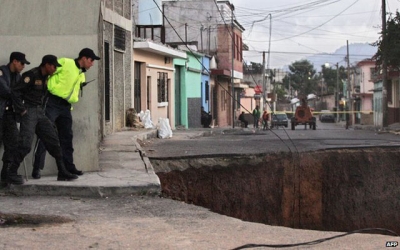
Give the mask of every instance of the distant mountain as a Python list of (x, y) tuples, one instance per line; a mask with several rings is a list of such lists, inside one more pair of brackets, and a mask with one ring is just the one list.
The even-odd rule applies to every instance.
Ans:
[[(335, 65), (337, 63), (342, 66), (347, 66), (346, 60), (347, 52), (347, 46), (342, 46), (334, 52), (329, 54), (325, 53), (315, 54), (311, 56), (304, 58), (311, 62), (317, 70), (321, 70), (321, 65), (328, 63), (331, 65)], [(356, 43), (352, 44), (349, 44), (349, 49), (350, 65), (353, 65), (360, 61), (364, 59), (371, 58), (377, 51), (377, 47), (371, 45), (367, 43)]]

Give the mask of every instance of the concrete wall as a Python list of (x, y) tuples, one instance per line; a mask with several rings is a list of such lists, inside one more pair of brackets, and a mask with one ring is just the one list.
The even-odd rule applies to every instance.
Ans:
[[(237, 113), (237, 118), (239, 114), (240, 115), (241, 112), (250, 113), (253, 111), (256, 105), (256, 102), (254, 98), (255, 91), (254, 93), (254, 88), (248, 88), (243, 90), (245, 94), (240, 98), (241, 107), (240, 108), (240, 112)], [(268, 108), (268, 107), (269, 106), (265, 107)]]
[[(166, 21), (165, 24), (166, 43), (173, 42), (184, 42), (187, 36), (187, 41), (198, 41), (198, 50), (204, 52), (216, 52), (217, 37), (217, 32), (215, 29), (215, 23), (222, 23), (221, 17), (213, 0), (205, 0), (203, 1), (163, 1), (165, 15), (169, 18), (171, 25)], [(185, 27), (185, 22), (187, 25), (187, 33)], [(200, 15), (199, 10), (204, 10)], [(176, 31), (176, 32), (171, 28), (173, 27)], [(177, 32), (180, 37), (175, 33)]]
[(373, 110), (373, 95), (369, 94), (371, 95), (362, 95), (361, 98), (361, 111), (368, 111), (368, 112)]
[(200, 116), (201, 112), (201, 75), (202, 65), (200, 64), (201, 60), (201, 56), (187, 52), (188, 59), (185, 77), (185, 85), (183, 93), (184, 99), (182, 105), (182, 109), (183, 113), (182, 117), (185, 125), (190, 128), (191, 127), (201, 127), (201, 121)]
[[(233, 57), (232, 48), (231, 27), (227, 27), (224, 25), (218, 25), (218, 55), (217, 57), (218, 61), (218, 69), (227, 69), (232, 70), (232, 55)], [(235, 78), (243, 79), (243, 65), (242, 60), (238, 60), (241, 58), (234, 58), (234, 64)], [(234, 30), (234, 34), (238, 37), (242, 37), (241, 31), (235, 27)], [(237, 44), (234, 45), (237, 46)]]
[(373, 92), (374, 84), (371, 78), (371, 68), (374, 68), (375, 66), (374, 62), (365, 62), (360, 68), (360, 87), (361, 107), (361, 111), (372, 111), (373, 107)]
[[(120, 130), (125, 126), (126, 118), (125, 111), (133, 106), (133, 96), (132, 77), (133, 73), (132, 56), (132, 22), (131, 17), (132, 13), (131, 6), (131, 0), (106, 0), (102, 9), (102, 16), (104, 20), (101, 24), (102, 30), (99, 31), (102, 36), (98, 42), (104, 51), (104, 43), (109, 43), (109, 61), (107, 66), (105, 60), (101, 60), (102, 66), (102, 71), (109, 67), (110, 79), (110, 120), (106, 121), (104, 116), (105, 112), (104, 97), (104, 83), (101, 87), (102, 93), (100, 107), (103, 116), (101, 120), (101, 136), (105, 136)], [(125, 51), (115, 47), (115, 43), (114, 29), (117, 26), (125, 30)], [(101, 75), (104, 76), (104, 70)]]
[[(10, 52), (21, 51), (25, 53), (31, 64), (26, 66), (25, 71), (40, 64), (42, 56), (46, 54), (53, 54), (59, 57), (76, 58), (80, 50), (85, 47), (90, 47), (99, 55), (98, 35), (100, 4), (99, 0), (86, 0), (84, 4), (76, 4), (81, 1), (45, 0), (32, 0), (28, 1), (20, 0), (0, 0), (0, 7), (0, 43), (2, 47), (0, 51), (0, 61), (7, 64)], [(86, 75), (87, 80), (96, 79), (98, 80), (86, 86), (83, 96), (77, 104), (73, 105), (74, 109), (72, 113), (74, 121), (73, 127), (75, 151), (74, 155), (77, 168), (87, 170), (94, 170), (98, 168), (99, 102), (100, 104), (98, 91), (99, 77), (98, 60)], [(56, 172), (52, 157), (48, 156), (45, 172)], [(30, 168), (31, 155), (26, 158), (28, 168)]]
[(229, 125), (230, 115), (231, 117), (230, 106), (230, 98), (229, 93), (231, 93), (230, 83), (230, 79), (226, 81), (226, 78), (219, 77), (216, 81), (215, 86), (216, 98), (218, 105), (217, 111), (216, 124), (220, 127), (224, 127)]
[(197, 55), (187, 52), (188, 59), (174, 59), (174, 65), (182, 66), (181, 77), (181, 89), (180, 91), (181, 95), (180, 99), (181, 109), (181, 125), (187, 128), (192, 127), (201, 127), (200, 112), (202, 103), (201, 100), (201, 73), (202, 65), (198, 62), (201, 61), (201, 56)]

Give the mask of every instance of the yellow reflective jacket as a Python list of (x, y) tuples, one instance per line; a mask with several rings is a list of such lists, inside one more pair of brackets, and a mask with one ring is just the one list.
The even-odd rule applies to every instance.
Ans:
[(79, 93), (81, 84), (85, 82), (85, 74), (76, 65), (74, 59), (65, 58), (61, 58), (57, 60), (63, 67), (57, 67), (56, 71), (48, 80), (47, 87), (49, 92), (54, 95), (62, 98), (66, 100), (70, 103), (75, 103), (79, 101)]

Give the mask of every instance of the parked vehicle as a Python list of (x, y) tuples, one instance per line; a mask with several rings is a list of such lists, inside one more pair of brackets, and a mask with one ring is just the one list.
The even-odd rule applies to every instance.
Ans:
[(286, 114), (287, 113), (275, 113), (273, 114), (272, 115), (271, 124), (271, 128), (276, 127), (282, 126), (287, 127), (288, 127), (288, 118)]
[(321, 114), (320, 117), (320, 121), (323, 122), (335, 122), (335, 116), (332, 114)]
[(328, 110), (321, 110), (319, 113), (318, 119), (321, 121), (321, 115), (325, 113), (329, 113), (332, 111)]

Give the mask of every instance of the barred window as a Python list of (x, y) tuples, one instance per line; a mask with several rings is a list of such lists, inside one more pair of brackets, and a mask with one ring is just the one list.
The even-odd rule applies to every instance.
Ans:
[(168, 73), (160, 72), (158, 72), (157, 82), (158, 100), (159, 103), (164, 102), (168, 102)]

